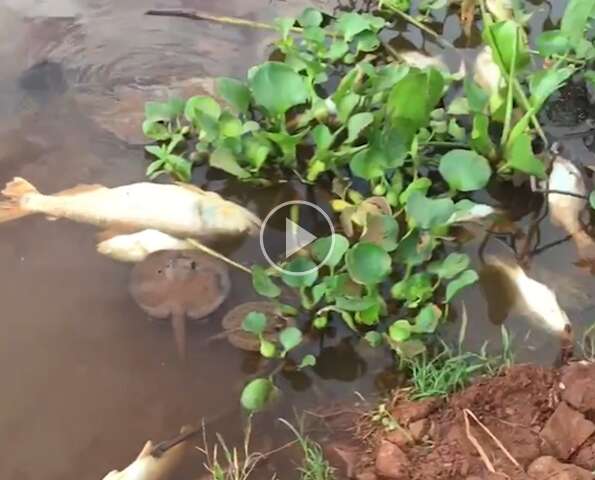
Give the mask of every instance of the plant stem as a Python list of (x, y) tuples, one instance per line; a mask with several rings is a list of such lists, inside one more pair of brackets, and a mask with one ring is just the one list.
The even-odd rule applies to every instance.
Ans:
[(449, 42), (443, 38), (436, 32), (408, 14), (398, 9), (388, 7), (390, 11), (394, 13), (413, 25), (436, 39), (439, 44), (444, 47), (453, 49), (456, 47)]
[(515, 74), (518, 43), (518, 29), (515, 33), (513, 44), (512, 58), (510, 68), (507, 88), (508, 86), (506, 106), (506, 112), (500, 145), (504, 146), (508, 139), (510, 131), (513, 109), (513, 99)]
[(225, 262), (251, 275), (251, 270), (244, 266), (215, 251), (208, 247), (191, 238), (188, 238), (185, 240), (195, 248), (207, 254)]
[[(145, 15), (176, 17), (202, 21), (207, 21), (224, 24), (246, 27), (257, 29), (272, 30), (278, 30), (275, 26), (270, 24), (248, 20), (240, 18), (225, 16), (218, 16), (198, 11), (175, 9), (171, 10), (167, 9), (152, 9), (145, 12)], [(296, 27), (292, 27), (291, 31), (295, 33), (302, 33), (303, 29)]]

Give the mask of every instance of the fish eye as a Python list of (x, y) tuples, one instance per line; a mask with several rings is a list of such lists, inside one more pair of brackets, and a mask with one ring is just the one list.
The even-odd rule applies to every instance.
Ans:
[(158, 270), (157, 271), (158, 274), (162, 274), (164, 272), (160, 269)]

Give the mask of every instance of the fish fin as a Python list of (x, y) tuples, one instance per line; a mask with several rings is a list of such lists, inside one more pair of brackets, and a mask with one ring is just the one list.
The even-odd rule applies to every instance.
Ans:
[(58, 192), (53, 195), (58, 196), (72, 196), (80, 194), (103, 189), (108, 189), (104, 186), (99, 184), (81, 184), (68, 189)]
[(172, 318), (172, 323), (176, 345), (180, 357), (183, 361), (186, 357), (186, 318), (184, 312), (174, 312)]
[(18, 202), (14, 201), (7, 201), (5, 202), (0, 202), (0, 223), (8, 222), (34, 213), (24, 209), (19, 206)]
[(57, 221), (58, 219), (58, 217), (52, 216), (46, 216), (46, 219), (49, 221)]
[(23, 178), (19, 177), (15, 177), (12, 181), (8, 182), (4, 188), (1, 193), (5, 196), (13, 200), (19, 200), (23, 195), (31, 193), (39, 193), (37, 189), (29, 182)]

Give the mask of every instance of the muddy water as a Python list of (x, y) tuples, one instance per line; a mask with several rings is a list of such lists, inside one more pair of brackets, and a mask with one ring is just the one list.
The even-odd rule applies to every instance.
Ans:
[[(160, 439), (173, 435), (182, 424), (199, 422), (204, 416), (233, 443), (239, 440), (241, 414), (237, 399), (243, 384), (261, 368), (256, 360), (221, 342), (205, 341), (218, 332), (220, 315), (237, 303), (255, 298), (244, 273), (233, 271), (233, 292), (208, 325), (190, 328), (187, 365), (179, 363), (168, 324), (149, 323), (127, 294), (129, 267), (95, 254), (95, 230), (79, 224), (33, 217), (1, 226), (0, 247), (3, 334), (0, 339), (0, 447), (3, 451), (0, 478), (10, 480), (76, 478), (82, 480), (101, 478), (109, 469), (126, 465), (147, 438)], [(147, 1), (86, 0), (0, 1), (0, 184), (19, 174), (49, 193), (80, 183), (122, 184), (142, 180), (147, 163), (141, 148), (122, 141), (137, 134), (104, 121), (105, 117), (126, 121), (150, 95), (167, 91), (163, 86), (220, 75), (239, 76), (264, 57), (271, 34), (183, 20), (143, 16)], [(351, 340), (347, 332), (339, 330), (326, 338), (313, 340), (306, 349), (321, 356), (314, 372), (281, 377), (278, 384), (287, 394), (271, 414), (272, 419), (326, 400), (353, 398), (354, 390), (373, 397), (391, 365), (391, 357)], [(589, 298), (595, 287), (593, 279), (572, 265), (576, 253), (568, 241), (537, 256), (534, 265), (584, 295), (572, 298), (570, 316), (579, 328), (593, 318)], [(154, 6), (195, 8), (215, 14), (270, 20), (279, 12), (289, 16), (302, 8), (304, 1), (237, 0), (224, 2), (205, 0), (160, 0)], [(298, 186), (260, 191), (225, 183), (219, 175), (197, 172), (196, 182), (227, 194), (264, 216), (272, 204), (307, 195)], [(510, 316), (507, 324), (518, 344), (518, 358), (551, 362), (556, 357), (555, 343), (520, 317)], [(469, 313), (468, 348), (477, 348), (487, 339), (497, 346), (501, 328), (489, 322), (485, 292), (477, 288), (464, 295)], [(221, 247), (228, 255), (245, 264), (262, 259), (255, 239)], [(560, 20), (560, 1), (541, 10), (533, 19), (536, 31), (543, 24)], [(278, 427), (262, 421), (256, 445), (266, 449), (278, 436)], [(416, 47), (435, 48), (410, 27), (403, 27), (403, 38)], [(195, 478), (202, 458), (195, 453), (179, 478)], [(565, 236), (544, 221), (541, 240), (546, 243)], [(445, 17), (445, 32), (452, 41), (460, 39), (451, 14)], [(476, 242), (466, 246), (480, 269)], [(527, 224), (531, 209), (518, 214), (521, 224)], [(519, 195), (517, 205), (528, 205), (526, 196)], [(505, 191), (500, 195), (504, 204), (511, 196)], [(450, 330), (456, 336), (457, 323)]]

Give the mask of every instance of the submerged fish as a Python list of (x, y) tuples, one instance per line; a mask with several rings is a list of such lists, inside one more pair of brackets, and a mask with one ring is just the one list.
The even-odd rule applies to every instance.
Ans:
[(221, 262), (203, 253), (195, 251), (177, 251), (163, 250), (151, 254), (143, 262), (136, 264), (132, 271), (129, 286), (130, 293), (138, 305), (150, 316), (159, 319), (171, 319), (173, 325), (176, 344), (181, 357), (184, 358), (186, 349), (186, 317), (193, 319), (201, 319), (215, 311), (226, 300), (231, 288), (231, 284), (227, 267)]
[[(585, 207), (587, 202), (584, 198), (556, 193), (548, 193), (548, 201), (551, 219), (552, 223), (564, 229), (573, 237), (580, 259), (595, 259), (595, 241), (584, 229), (580, 220), (580, 216)], [(585, 197), (588, 193), (583, 176), (579, 168), (568, 159), (559, 155), (554, 159), (548, 183), (548, 190), (568, 192)]]
[(216, 193), (204, 191), (194, 185), (180, 184), (159, 184), (145, 182), (110, 188), (99, 185), (81, 185), (53, 195), (42, 195), (36, 188), (23, 178), (16, 178), (7, 184), (2, 193), (8, 200), (0, 203), (0, 223), (37, 213), (41, 213), (53, 218), (64, 218), (111, 229), (123, 229), (131, 231), (153, 228), (163, 232), (182, 237), (206, 237), (223, 235), (256, 234), (261, 224), (261, 220), (245, 208), (230, 201), (225, 200)]
[[(188, 442), (185, 441), (177, 444), (158, 457), (152, 454), (154, 447), (152, 442), (148, 441), (144, 446), (136, 459), (127, 467), (123, 471), (114, 470), (108, 473), (102, 480), (167, 480), (172, 478), (171, 476), (183, 458), (188, 448)], [(181, 429), (181, 434), (186, 434), (192, 432), (192, 428), (186, 426)]]
[[(489, 274), (494, 278), (494, 273), (497, 273), (499, 284), (496, 293), (498, 297), (492, 306), (498, 310), (505, 309), (514, 309), (531, 320), (538, 326), (565, 339), (570, 339), (572, 335), (572, 327), (565, 311), (561, 308), (556, 295), (549, 287), (528, 276), (518, 264), (506, 261), (498, 257), (489, 255), (485, 257), (487, 268), (495, 269)], [(504, 294), (504, 302), (500, 296)], [(496, 285), (490, 285), (493, 289)], [(507, 317), (508, 311), (504, 311)]]
[(97, 244), (97, 251), (116, 260), (126, 262), (141, 262), (152, 253), (163, 250), (191, 250), (195, 248), (190, 242), (172, 236), (154, 229), (148, 229), (135, 233), (118, 235), (104, 240)]

